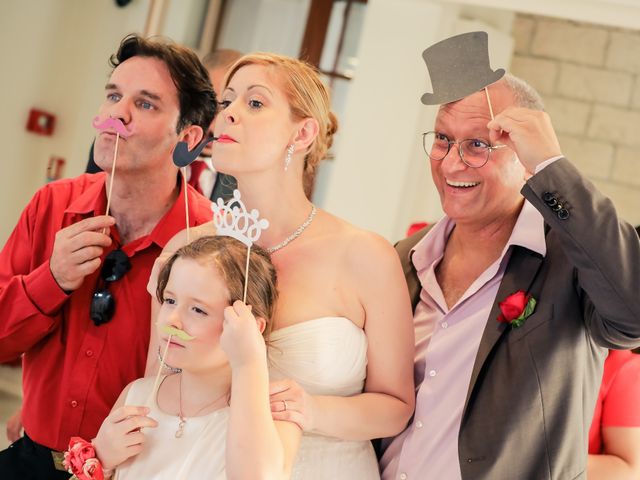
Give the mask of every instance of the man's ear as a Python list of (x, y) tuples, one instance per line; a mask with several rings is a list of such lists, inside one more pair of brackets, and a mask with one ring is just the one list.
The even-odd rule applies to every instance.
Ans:
[(256, 320), (257, 325), (261, 334), (263, 333), (267, 325), (267, 323), (265, 319), (261, 317), (257, 317)]
[(319, 127), (317, 120), (313, 118), (307, 118), (299, 122), (295, 138), (294, 137), (295, 151), (297, 152), (301, 151), (306, 152), (309, 147), (318, 135)]
[(203, 129), (199, 126), (195, 125), (189, 125), (180, 132), (178, 140), (186, 142), (188, 146), (189, 151), (193, 150), (200, 142), (204, 137), (204, 133)]

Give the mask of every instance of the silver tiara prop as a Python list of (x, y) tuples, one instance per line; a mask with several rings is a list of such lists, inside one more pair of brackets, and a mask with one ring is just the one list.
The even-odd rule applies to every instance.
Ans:
[(252, 245), (260, 238), (262, 231), (269, 227), (269, 223), (267, 219), (259, 218), (259, 211), (253, 208), (249, 213), (241, 199), (241, 192), (236, 188), (233, 192), (233, 197), (226, 203), (219, 197), (216, 202), (212, 204), (213, 217), (213, 221), (216, 228), (216, 234), (231, 237), (238, 240), (247, 246), (247, 257), (245, 271), (245, 282), (244, 287), (243, 302), (246, 302), (246, 297), (248, 281), (248, 275), (250, 252)]
[(213, 216), (213, 221), (218, 235), (230, 236), (240, 241), (248, 247), (251, 247), (259, 238), (263, 230), (267, 229), (270, 226), (268, 220), (259, 218), (259, 210), (253, 209), (249, 213), (241, 199), (241, 193), (236, 188), (233, 192), (233, 197), (225, 204), (221, 198), (218, 198), (216, 202), (212, 204)]

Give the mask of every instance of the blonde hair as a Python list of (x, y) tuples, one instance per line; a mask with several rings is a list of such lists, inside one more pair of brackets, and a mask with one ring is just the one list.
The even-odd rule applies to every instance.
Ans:
[[(230, 306), (235, 300), (243, 300), (245, 275), (244, 276), (247, 251), (247, 247), (239, 241), (233, 238), (225, 236), (204, 236), (177, 250), (163, 266), (159, 274), (156, 295), (159, 302), (163, 303), (164, 293), (173, 265), (178, 258), (186, 258), (213, 264), (222, 277), (230, 295), (229, 302)], [(252, 306), (252, 313), (257, 317), (265, 318), (266, 326), (263, 335), (266, 339), (272, 328), (272, 319), (277, 299), (277, 278), (275, 269), (268, 253), (257, 245), (252, 245), (249, 261), (249, 276), (246, 303)]]
[(243, 56), (231, 66), (224, 80), (224, 88), (228, 86), (229, 81), (238, 70), (245, 66), (252, 65), (260, 65), (270, 67), (278, 73), (283, 85), (283, 89), (289, 102), (292, 115), (298, 119), (313, 118), (319, 123), (319, 131), (317, 136), (309, 147), (305, 159), (305, 173), (311, 174), (320, 161), (326, 157), (327, 153), (333, 142), (333, 136), (337, 130), (338, 124), (337, 118), (331, 110), (329, 90), (320, 78), (316, 68), (306, 62), (294, 58), (272, 53), (258, 52)]

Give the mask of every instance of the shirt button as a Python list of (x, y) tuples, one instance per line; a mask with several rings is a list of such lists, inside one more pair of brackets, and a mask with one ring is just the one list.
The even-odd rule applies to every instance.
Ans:
[(87, 357), (92, 357), (93, 355), (93, 351), (91, 350), (87, 350), (85, 353)]
[(74, 408), (78, 406), (78, 402), (74, 400), (73, 399), (70, 403), (71, 407)]
[(429, 376), (431, 377), (435, 377), (436, 375), (436, 370), (430, 370), (429, 372)]
[(404, 472), (399, 475), (400, 480), (406, 480), (408, 478), (406, 472), (405, 474)]
[(446, 321), (441, 323), (441, 327), (444, 329), (448, 328), (448, 324)]
[(423, 423), (419, 420), (418, 419), (415, 423), (416, 427), (417, 428), (419, 429), (423, 427)]

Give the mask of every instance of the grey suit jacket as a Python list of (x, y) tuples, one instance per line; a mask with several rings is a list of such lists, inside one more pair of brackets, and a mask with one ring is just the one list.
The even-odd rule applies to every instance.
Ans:
[[(469, 386), (459, 434), (459, 457), (463, 480), (567, 479), (585, 478), (588, 434), (602, 374), (602, 364), (608, 348), (632, 348), (640, 343), (640, 242), (633, 228), (618, 219), (613, 205), (565, 159), (559, 159), (529, 180), (520, 192), (543, 214), (547, 227), (546, 236), (547, 253), (544, 258), (522, 246), (514, 248), (480, 343)], [(499, 314), (498, 302), (520, 289), (530, 292), (538, 302), (535, 311), (520, 328), (514, 329), (496, 320)], [(410, 250), (426, 234), (426, 229), (402, 241), (396, 246), (402, 262), (414, 306), (418, 304), (421, 287), (410, 257)]]

